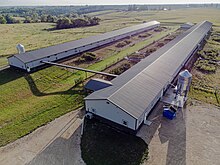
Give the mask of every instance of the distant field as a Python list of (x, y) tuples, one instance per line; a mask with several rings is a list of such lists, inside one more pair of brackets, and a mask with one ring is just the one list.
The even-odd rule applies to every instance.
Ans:
[[(220, 21), (218, 17), (220, 14), (220, 10), (214, 9), (180, 9), (182, 10), (164, 11), (152, 11), (130, 12), (106, 11), (97, 12), (89, 14), (92, 16), (99, 16), (102, 20), (100, 25), (92, 27), (69, 29), (60, 30), (52, 31), (49, 30), (55, 26), (54, 24), (46, 23), (22, 24), (4, 25), (0, 25), (0, 30), (1, 38), (0, 42), (0, 67), (7, 64), (5, 57), (6, 56), (17, 53), (15, 46), (19, 43), (23, 44), (27, 50), (31, 50), (49, 46), (54, 45), (61, 43), (78, 39), (89, 36), (98, 34), (128, 26), (135, 24), (141, 23), (144, 21), (157, 20), (164, 24), (169, 25), (177, 25), (186, 22), (192, 22), (196, 23), (204, 20), (208, 20), (212, 22), (216, 25), (220, 26)], [(4, 55), (4, 59), (1, 59), (3, 57)]]
[[(31, 74), (28, 74), (17, 71), (10, 70), (0, 71), (0, 136), (0, 146), (4, 145), (21, 137), (29, 133), (35, 129), (68, 112), (74, 110), (83, 105), (83, 99), (85, 95), (81, 84), (76, 86), (75, 87), (75, 82), (85, 78), (85, 73), (81, 72), (72, 73), (63, 69), (55, 67), (50, 67)], [(164, 11), (136, 12), (128, 12), (100, 13), (100, 16), (103, 20), (99, 26), (83, 28), (52, 31), (48, 31), (55, 25), (46, 23), (32, 24), (0, 25), (1, 40), (0, 41), (0, 56), (4, 56), (4, 58), (0, 58), (0, 65), (6, 64), (6, 56), (10, 54), (16, 53), (15, 47), (18, 42), (24, 44), (27, 50), (35, 49), (68, 41), (109, 31), (127, 26), (154, 19), (161, 21), (164, 23), (175, 26), (188, 21), (195, 22), (199, 22), (205, 19), (211, 21), (216, 25), (220, 25), (220, 21), (217, 16), (220, 14), (220, 10), (202, 9), (189, 10)], [(105, 59), (104, 60), (89, 67), (91, 69), (102, 70), (107, 66), (114, 63), (125, 56), (141, 48), (145, 45), (150, 43), (154, 40), (158, 39), (164, 36), (166, 34), (162, 33), (151, 40), (141, 42), (132, 47), (127, 48), (119, 53)], [(193, 97), (197, 97), (196, 93), (192, 93)]]

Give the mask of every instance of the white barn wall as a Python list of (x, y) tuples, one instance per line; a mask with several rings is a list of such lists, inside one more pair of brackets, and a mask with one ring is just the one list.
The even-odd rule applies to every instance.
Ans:
[(138, 129), (141, 124), (146, 120), (146, 118), (152, 110), (152, 109), (160, 99), (160, 97), (161, 99), (163, 95), (165, 90), (166, 90), (168, 85), (162, 89), (157, 95), (151, 103), (145, 110), (143, 114), (142, 114), (140, 118), (138, 118), (136, 126), (138, 127), (135, 129)]
[[(136, 130), (135, 126), (136, 124), (136, 119), (131, 116), (113, 104), (107, 100), (87, 100), (85, 101), (86, 107), (86, 111), (89, 112), (114, 122), (129, 128), (133, 130)], [(127, 126), (123, 124), (123, 121), (127, 121)], [(109, 104), (106, 103), (108, 102)]]

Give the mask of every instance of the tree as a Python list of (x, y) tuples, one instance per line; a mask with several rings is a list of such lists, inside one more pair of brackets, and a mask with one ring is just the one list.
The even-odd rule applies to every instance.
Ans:
[(8, 14), (5, 16), (5, 18), (7, 22), (7, 24), (11, 24), (16, 23), (16, 21), (13, 17)]
[(57, 22), (56, 28), (59, 29), (63, 29), (72, 27), (71, 26), (71, 20), (69, 18), (65, 17), (66, 18), (59, 19)]
[(47, 18), (47, 22), (53, 23), (57, 22), (57, 17), (56, 16), (48, 15)]
[(47, 15), (41, 15), (41, 19), (40, 17), (41, 21), (42, 22), (47, 22)]
[(32, 16), (33, 23), (34, 22), (39, 22), (38, 17), (39, 17), (37, 13), (33, 13)]
[(0, 16), (0, 24), (6, 24), (7, 22), (4, 16)]
[(92, 17), (94, 18), (88, 18), (89, 24), (91, 26), (98, 25), (101, 19), (97, 17)]
[(78, 19), (73, 19), (72, 22), (72, 26), (75, 27), (84, 27), (89, 25), (89, 22), (86, 20), (82, 18), (76, 18)]
[(32, 21), (31, 17), (27, 16), (24, 21), (24, 23), (32, 23)]
[(76, 18), (72, 18), (64, 17), (58, 20), (57, 23), (56, 27), (57, 29), (72, 28), (80, 27), (91, 26), (98, 25), (100, 20), (101, 20), (100, 18), (96, 17), (91, 17), (93, 18), (86, 16), (85, 18), (85, 15), (82, 19), (82, 17)]

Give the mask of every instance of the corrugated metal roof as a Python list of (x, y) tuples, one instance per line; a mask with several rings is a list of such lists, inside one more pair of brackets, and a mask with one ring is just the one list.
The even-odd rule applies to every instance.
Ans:
[(191, 55), (193, 51), (202, 40), (209, 30), (211, 29), (212, 23), (205, 21), (199, 24), (198, 24), (187, 31), (183, 34), (178, 37), (143, 60), (116, 78), (112, 80), (113, 86), (103, 89), (93, 93), (84, 99), (107, 99), (124, 110), (135, 118), (139, 118), (145, 111), (147, 107), (151, 104), (154, 99), (159, 93), (164, 86), (172, 81), (182, 67), (181, 67)]
[(46, 57), (56, 54), (64, 52), (70, 50), (88, 45), (94, 43), (98, 42), (114, 37), (128, 33), (148, 27), (155, 25), (159, 25), (160, 23), (156, 21), (153, 21), (149, 22), (133, 26), (117, 30), (94, 36), (89, 37), (73, 41), (57, 45), (28, 52), (27, 52), (23, 54), (18, 54), (14, 55), (15, 57), (19, 59), (23, 62), (26, 63), (40, 59)]

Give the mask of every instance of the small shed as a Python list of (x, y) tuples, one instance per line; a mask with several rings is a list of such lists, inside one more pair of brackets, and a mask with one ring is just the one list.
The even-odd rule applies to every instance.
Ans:
[(84, 88), (87, 90), (92, 91), (96, 91), (113, 85), (112, 84), (110, 81), (107, 81), (102, 79), (92, 78), (94, 79), (90, 79), (85, 85)]
[(181, 28), (184, 29), (190, 29), (193, 25), (194, 27), (194, 24), (190, 22), (188, 22), (183, 24), (179, 27)]

